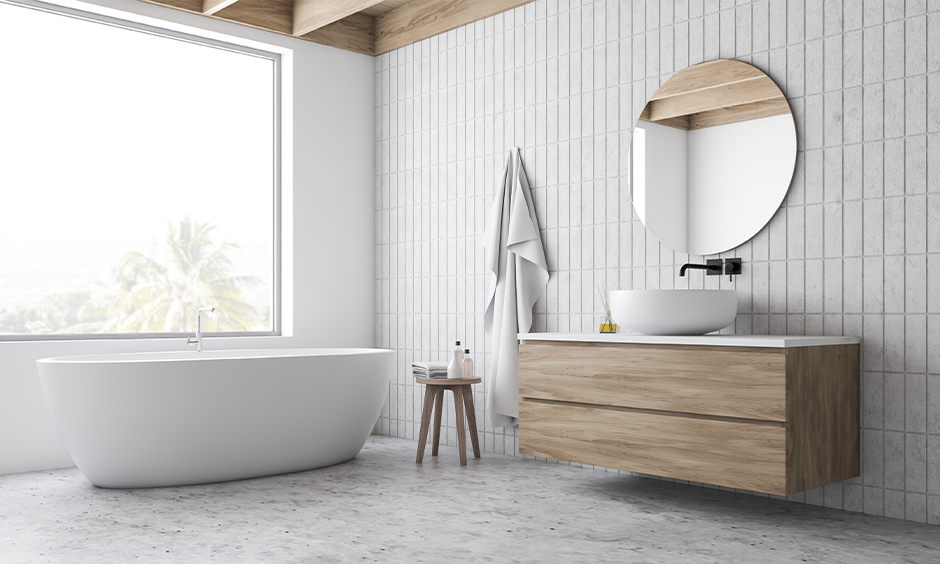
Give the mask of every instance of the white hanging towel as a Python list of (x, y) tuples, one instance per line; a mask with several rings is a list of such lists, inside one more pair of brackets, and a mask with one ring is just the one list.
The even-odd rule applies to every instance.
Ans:
[(488, 395), (486, 404), (493, 427), (515, 425), (518, 421), (518, 333), (530, 331), (533, 306), (550, 280), (531, 193), (521, 161), (519, 150), (517, 146), (511, 150), (503, 178), (497, 189), (485, 229), (484, 238), (486, 269), (496, 277), (491, 282), (484, 319), (485, 329), (490, 338), (491, 362), (486, 384)]

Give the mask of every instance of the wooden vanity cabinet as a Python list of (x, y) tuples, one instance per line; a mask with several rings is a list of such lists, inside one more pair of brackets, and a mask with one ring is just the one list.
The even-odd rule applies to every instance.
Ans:
[(787, 495), (859, 476), (859, 344), (840, 344), (776, 348), (692, 345), (612, 343), (529, 340), (520, 344), (519, 367), (520, 408), (519, 453), (781, 495)]

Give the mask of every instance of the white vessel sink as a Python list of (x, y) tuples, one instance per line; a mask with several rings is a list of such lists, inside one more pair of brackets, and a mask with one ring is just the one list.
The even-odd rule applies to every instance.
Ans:
[(610, 304), (613, 321), (623, 330), (636, 332), (648, 335), (703, 335), (726, 327), (734, 321), (737, 311), (737, 299), (735, 290), (618, 290), (610, 292)]

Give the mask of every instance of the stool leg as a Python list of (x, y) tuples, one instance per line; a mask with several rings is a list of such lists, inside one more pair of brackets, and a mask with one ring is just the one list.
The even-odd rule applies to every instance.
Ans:
[(475, 412), (473, 400), (473, 392), (471, 388), (467, 387), (464, 390), (463, 395), (466, 411), (466, 416), (475, 459), (481, 457), (475, 416)]
[(437, 456), (438, 454), (443, 403), (444, 389), (438, 386), (434, 386), (435, 393), (434, 416), (434, 428), (432, 448), (432, 456)]
[(422, 463), (427, 440), (434, 399), (435, 394), (431, 386), (426, 386), (419, 437), (418, 451), (417, 452), (416, 463)]
[(452, 389), (454, 396), (454, 400), (456, 416), (456, 425), (460, 463), (463, 466), (467, 466), (466, 441), (464, 425), (464, 404), (463, 393), (465, 386), (454, 386)]

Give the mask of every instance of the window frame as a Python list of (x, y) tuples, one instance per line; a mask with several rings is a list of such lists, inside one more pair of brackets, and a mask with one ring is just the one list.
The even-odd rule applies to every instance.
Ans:
[[(273, 223), (271, 331), (259, 331), (202, 332), (202, 336), (218, 338), (269, 337), (282, 336), (282, 194), (284, 156), (282, 151), (284, 126), (282, 122), (284, 115), (282, 107), (285, 101), (283, 93), (283, 54), (275, 50), (267, 50), (242, 44), (234, 36), (232, 42), (217, 38), (224, 35), (211, 31), (213, 37), (198, 34), (198, 29), (189, 27), (184, 31), (123, 18), (35, 0), (0, 0), (0, 3), (120, 28), (165, 38), (228, 51), (269, 60), (273, 63), (272, 83), (273, 107), (273, 168), (272, 172), (273, 194)], [(192, 331), (165, 333), (62, 333), (0, 334), (0, 342), (111, 340), (138, 340), (184, 338), (195, 333), (194, 326)]]

